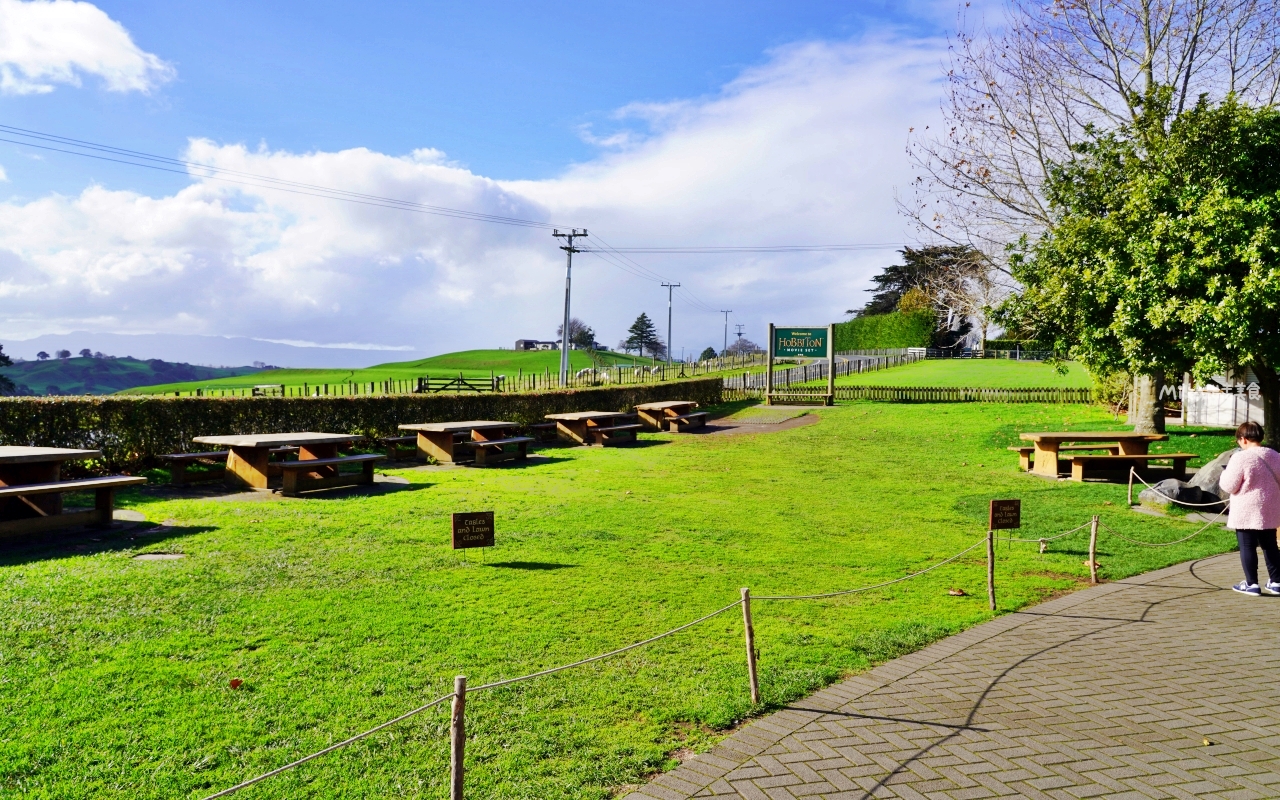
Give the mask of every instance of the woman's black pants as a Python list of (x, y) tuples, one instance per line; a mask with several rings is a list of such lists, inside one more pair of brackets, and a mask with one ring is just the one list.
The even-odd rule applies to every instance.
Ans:
[(1264, 554), (1270, 581), (1274, 583), (1280, 583), (1280, 550), (1277, 546), (1276, 529), (1237, 529), (1236, 533), (1239, 546), (1241, 562), (1247, 583), (1258, 584), (1258, 563), (1257, 548), (1261, 548)]

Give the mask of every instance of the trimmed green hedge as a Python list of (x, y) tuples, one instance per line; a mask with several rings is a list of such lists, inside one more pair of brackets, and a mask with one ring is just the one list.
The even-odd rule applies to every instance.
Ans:
[(63, 447), (102, 450), (103, 460), (91, 468), (116, 472), (155, 466), (159, 455), (200, 449), (190, 441), (194, 436), (312, 431), (358, 434), (371, 437), (403, 435), (396, 425), (406, 423), (493, 419), (514, 421), (526, 425), (543, 421), (546, 414), (588, 410), (631, 410), (638, 403), (677, 399), (692, 400), (704, 406), (722, 403), (723, 381), (716, 377), (673, 382), (533, 394), (413, 395), (284, 398), (278, 397), (212, 398), (143, 396), (0, 398), (0, 444)]
[(840, 351), (914, 347), (928, 347), (933, 343), (936, 315), (931, 309), (908, 312), (893, 312), (888, 314), (860, 317), (844, 323), (837, 323), (834, 330), (835, 350)]

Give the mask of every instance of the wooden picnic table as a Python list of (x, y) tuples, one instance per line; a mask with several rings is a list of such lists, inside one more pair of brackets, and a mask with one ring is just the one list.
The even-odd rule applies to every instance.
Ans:
[(630, 439), (634, 442), (634, 431), (642, 426), (637, 425), (631, 426), (622, 423), (635, 417), (632, 413), (625, 412), (592, 411), (547, 414), (545, 418), (556, 422), (558, 435), (562, 438), (583, 445), (591, 445), (595, 439), (603, 446), (610, 437), (601, 432), (612, 432), (616, 429), (629, 429)]
[[(521, 426), (518, 422), (481, 420), (469, 421), (405, 424), (399, 425), (398, 429), (417, 432), (417, 457), (424, 459), (429, 455), (441, 464), (457, 463), (463, 453), (454, 450), (460, 436), (471, 441), (490, 441), (509, 438)], [(464, 445), (465, 455), (471, 456), (473, 449)]]
[[(298, 460), (331, 460), (337, 458), (339, 445), (349, 444), (362, 438), (358, 435), (309, 432), (293, 433), (197, 436), (192, 440), (197, 443), (230, 448), (224, 478), (228, 488), (246, 488), (257, 491), (268, 491), (269, 461), (272, 449), (287, 446), (298, 446)], [(309, 476), (313, 480), (336, 478), (338, 474), (336, 464), (319, 465)]]
[[(61, 465), (67, 461), (101, 457), (101, 451), (96, 450), (19, 446), (0, 446), (0, 536), (17, 535), (85, 524), (109, 524), (112, 519), (114, 490), (125, 486), (145, 484), (146, 478), (125, 476), (65, 481), (61, 479)], [(89, 511), (64, 513), (62, 494), (72, 491), (95, 491), (95, 508)]]
[(660, 401), (635, 405), (635, 408), (640, 420), (660, 431), (666, 430), (672, 418), (681, 417), (692, 411), (698, 404), (694, 401)]
[(1037, 474), (1056, 477), (1058, 473), (1058, 458), (1060, 446), (1069, 443), (1115, 443), (1118, 447), (1120, 455), (1148, 455), (1150, 442), (1167, 440), (1167, 435), (1159, 434), (1147, 434), (1119, 431), (1110, 432), (1032, 432), (1020, 434), (1020, 439), (1032, 442), (1034, 449), (1034, 461), (1030, 471)]

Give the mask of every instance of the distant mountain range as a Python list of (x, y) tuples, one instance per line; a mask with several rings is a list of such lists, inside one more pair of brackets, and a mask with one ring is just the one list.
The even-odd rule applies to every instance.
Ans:
[(15, 339), (0, 340), (7, 355), (32, 362), (40, 351), (53, 355), (62, 348), (77, 354), (83, 349), (143, 360), (160, 359), (168, 362), (220, 366), (247, 365), (259, 362), (291, 368), (361, 368), (391, 361), (411, 360), (425, 357), (427, 353), (411, 350), (346, 348), (340, 347), (298, 346), (243, 337), (155, 334), (122, 334), (73, 332), (68, 334), (51, 334), (23, 340)]
[(124, 389), (140, 386), (238, 376), (261, 371), (254, 367), (215, 368), (152, 359), (76, 357), (17, 362), (10, 367), (0, 369), (0, 373), (15, 383), (18, 395), (62, 395), (109, 394)]

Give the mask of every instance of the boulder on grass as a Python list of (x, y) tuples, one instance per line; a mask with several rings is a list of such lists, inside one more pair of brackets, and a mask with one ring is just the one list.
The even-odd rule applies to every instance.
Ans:
[(1203, 494), (1200, 489), (1186, 482), (1171, 478), (1160, 481), (1150, 488), (1145, 489), (1138, 495), (1141, 503), (1158, 506), (1168, 506), (1177, 502), (1194, 504), (1217, 501), (1216, 495), (1202, 500)]
[(1213, 496), (1207, 497), (1202, 502), (1211, 502), (1216, 499), (1221, 500), (1227, 500), (1229, 495), (1219, 488), (1219, 480), (1231, 457), (1241, 449), (1236, 447), (1221, 454), (1208, 464), (1200, 468), (1188, 483), (1200, 490), (1204, 494)]

